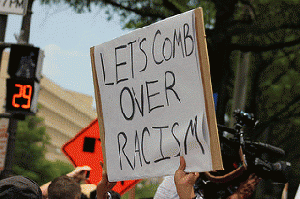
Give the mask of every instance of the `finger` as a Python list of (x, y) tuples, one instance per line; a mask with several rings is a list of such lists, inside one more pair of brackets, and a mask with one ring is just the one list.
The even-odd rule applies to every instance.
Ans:
[(185, 160), (183, 156), (180, 156), (180, 164), (178, 170), (185, 170), (186, 166), (186, 164)]
[(77, 172), (79, 172), (91, 170), (92, 169), (88, 166), (79, 166), (81, 167), (76, 167), (74, 171)]
[(91, 167), (87, 166), (83, 166), (82, 168), (81, 166), (81, 170), (88, 171), (92, 170)]

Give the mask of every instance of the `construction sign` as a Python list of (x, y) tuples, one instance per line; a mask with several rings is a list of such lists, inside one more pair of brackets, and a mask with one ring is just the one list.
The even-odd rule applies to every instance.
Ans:
[[(100, 162), (103, 162), (103, 156), (101, 143), (99, 129), (98, 120), (96, 119), (91, 122), (90, 125), (83, 129), (73, 138), (63, 145), (62, 149), (63, 153), (67, 156), (75, 167), (87, 165), (87, 166), (91, 167), (90, 175), (87, 183), (93, 184), (97, 184), (101, 181), (102, 175), (102, 167), (100, 166)], [(126, 181), (120, 181), (114, 186), (113, 191), (120, 193), (122, 195), (128, 191), (136, 185), (136, 184), (142, 180), (130, 180)]]

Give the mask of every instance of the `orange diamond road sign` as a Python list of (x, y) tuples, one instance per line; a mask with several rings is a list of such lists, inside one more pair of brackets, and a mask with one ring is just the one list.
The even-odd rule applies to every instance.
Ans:
[[(91, 167), (90, 176), (86, 183), (97, 184), (101, 181), (102, 175), (102, 168), (100, 165), (100, 161), (104, 162), (103, 161), (102, 147), (101, 145), (99, 127), (97, 118), (95, 119), (87, 127), (83, 129), (73, 138), (63, 145), (62, 149), (63, 153), (67, 156), (75, 167), (87, 165)], [(114, 186), (113, 191), (120, 193), (122, 195), (128, 191), (136, 185), (136, 184), (142, 180), (130, 180), (126, 181), (120, 181)]]

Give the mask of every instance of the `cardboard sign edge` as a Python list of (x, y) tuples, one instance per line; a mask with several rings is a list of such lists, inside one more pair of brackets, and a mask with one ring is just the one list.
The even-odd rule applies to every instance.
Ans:
[(212, 161), (213, 170), (224, 170), (223, 165), (220, 146), (216, 117), (214, 107), (213, 93), (212, 88), (211, 81), (210, 68), (207, 47), (206, 38), (204, 24), (203, 11), (204, 10), (200, 7), (194, 10), (195, 16), (195, 23), (197, 43), (198, 53), (200, 65), (202, 84), (203, 82), (204, 95), (207, 119), (210, 136), (210, 147), (211, 151)]
[(106, 162), (106, 157), (105, 138), (105, 133), (103, 117), (102, 104), (101, 100), (99, 87), (98, 82), (97, 74), (96, 70), (95, 61), (94, 51), (95, 47), (91, 47), (90, 50), (91, 61), (93, 78), (94, 88), (96, 104), (97, 116), (100, 134), (101, 143), (102, 145), (103, 163), (103, 169), (107, 171)]

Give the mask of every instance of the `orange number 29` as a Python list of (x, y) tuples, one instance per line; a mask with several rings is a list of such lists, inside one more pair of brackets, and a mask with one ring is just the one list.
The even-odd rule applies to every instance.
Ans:
[[(26, 109), (30, 108), (30, 104), (32, 91), (32, 87), (31, 85), (27, 85), (15, 84), (16, 87), (19, 87), (19, 93), (13, 95), (12, 104), (14, 107), (19, 108), (20, 106), (20, 104), (17, 104), (15, 100), (18, 98), (22, 98), (27, 99), (27, 104), (22, 104), (21, 107), (25, 109)], [(27, 93), (26, 91), (28, 91), (28, 95)]]

